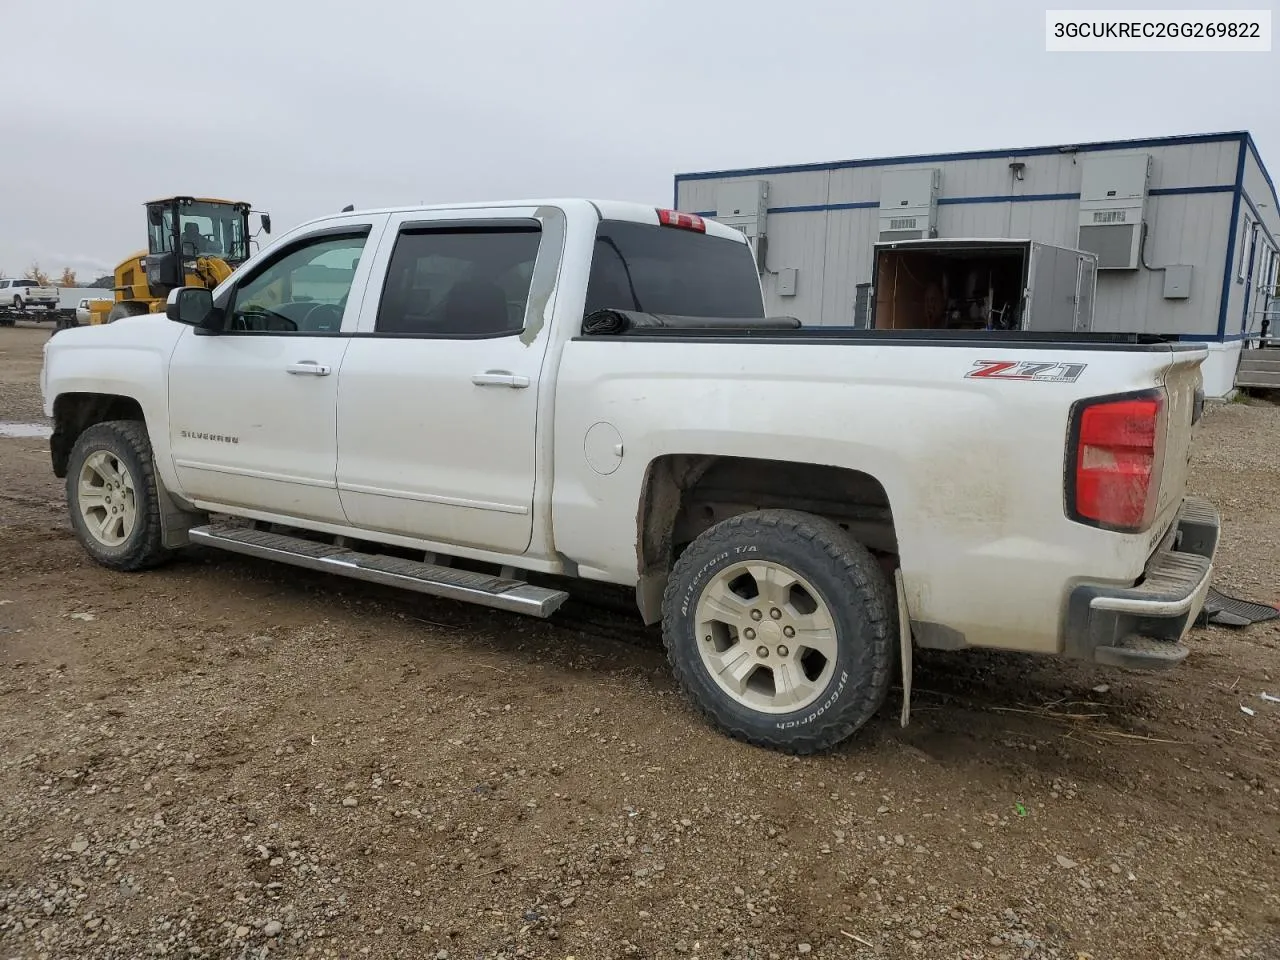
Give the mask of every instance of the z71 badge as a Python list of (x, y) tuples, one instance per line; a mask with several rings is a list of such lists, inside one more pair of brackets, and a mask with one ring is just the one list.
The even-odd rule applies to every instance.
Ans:
[(974, 368), (965, 374), (966, 379), (973, 378), (1048, 382), (1076, 382), (1087, 367), (1086, 363), (1071, 363), (1032, 361), (1005, 361), (982, 360), (975, 361)]

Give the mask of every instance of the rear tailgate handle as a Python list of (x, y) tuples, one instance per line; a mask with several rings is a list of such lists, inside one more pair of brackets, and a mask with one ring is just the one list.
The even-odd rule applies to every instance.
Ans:
[(292, 363), (286, 366), (286, 371), (290, 374), (296, 375), (327, 376), (331, 373), (331, 366), (308, 360)]
[(527, 388), (530, 384), (530, 378), (514, 374), (508, 371), (490, 370), (472, 376), (473, 384), (479, 386), (504, 386), (516, 389)]

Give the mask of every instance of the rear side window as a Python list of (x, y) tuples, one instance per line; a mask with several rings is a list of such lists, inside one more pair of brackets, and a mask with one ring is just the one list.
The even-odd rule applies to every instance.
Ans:
[(375, 328), (378, 333), (404, 336), (464, 338), (515, 335), (522, 329), (541, 233), (536, 222), (526, 226), (479, 227), (456, 229), (405, 230), (398, 238), (391, 258)]
[(757, 318), (765, 315), (753, 254), (745, 244), (688, 230), (623, 221), (602, 221), (597, 230), (585, 310), (586, 316), (602, 308), (696, 317)]
[(35, 287), (38, 285), (36, 281), (32, 280), (13, 280), (13, 286), (27, 288)]

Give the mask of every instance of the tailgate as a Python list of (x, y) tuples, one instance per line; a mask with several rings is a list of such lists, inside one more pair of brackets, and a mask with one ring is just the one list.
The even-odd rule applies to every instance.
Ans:
[(1157, 515), (1154, 529), (1164, 532), (1174, 520), (1186, 492), (1194, 424), (1198, 420), (1203, 404), (1201, 365), (1203, 353), (1174, 353), (1164, 377), (1168, 412), (1165, 438), (1164, 455), (1158, 498)]

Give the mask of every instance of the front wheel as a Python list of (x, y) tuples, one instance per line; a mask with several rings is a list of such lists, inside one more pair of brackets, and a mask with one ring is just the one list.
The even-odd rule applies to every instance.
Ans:
[(896, 636), (892, 593), (877, 560), (835, 523), (795, 511), (769, 510), (739, 515), (706, 530), (683, 552), (672, 573), (664, 600), (663, 640), (677, 680), (696, 706), (723, 731), (747, 742), (799, 754), (813, 753), (842, 742), (874, 716), (886, 697), (894, 660)]
[(158, 494), (151, 447), (144, 425), (137, 421), (108, 421), (89, 427), (77, 440), (70, 455), (66, 484), (71, 521), (79, 542), (95, 561), (113, 569), (131, 571), (153, 567), (168, 558), (170, 552), (163, 547)]
[(21, 312), (25, 310), (25, 305), (21, 296), (15, 296), (13, 299), (13, 306), (16, 311)]

